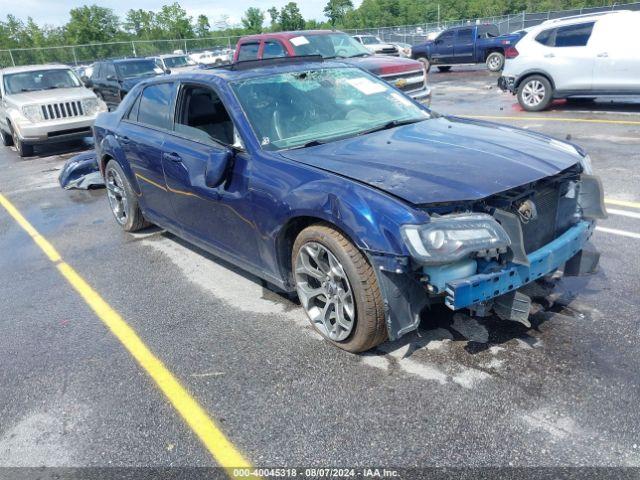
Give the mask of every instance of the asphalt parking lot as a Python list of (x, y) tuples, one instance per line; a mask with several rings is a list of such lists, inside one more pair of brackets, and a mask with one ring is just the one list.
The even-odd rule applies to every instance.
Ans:
[[(0, 149), (0, 192), (127, 325), (249, 463), (259, 467), (588, 466), (640, 466), (640, 345), (640, 186), (640, 102), (600, 100), (585, 108), (558, 102), (548, 111), (533, 114), (521, 111), (514, 97), (496, 89), (496, 77), (482, 70), (455, 68), (449, 73), (432, 72), (433, 108), (441, 113), (474, 117), (535, 130), (580, 144), (589, 152), (604, 183), (610, 218), (600, 223), (593, 240), (602, 253), (600, 270), (595, 276), (560, 280), (552, 287), (538, 289), (531, 329), (491, 318), (476, 320), (442, 310), (424, 318), (418, 332), (363, 355), (348, 354), (327, 344), (312, 331), (299, 304), (267, 288), (252, 277), (157, 228), (133, 235), (123, 233), (112, 218), (104, 191), (62, 191), (56, 178), (65, 160), (90, 144), (73, 144), (38, 150), (36, 157), (21, 159), (11, 147)], [(89, 304), (4, 207), (0, 212), (0, 466), (216, 466), (219, 462), (165, 392)]]

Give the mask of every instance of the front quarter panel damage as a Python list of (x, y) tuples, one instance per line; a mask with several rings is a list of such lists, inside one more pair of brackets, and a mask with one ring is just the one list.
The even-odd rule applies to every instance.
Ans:
[(368, 252), (368, 259), (374, 268), (383, 299), (388, 336), (390, 340), (395, 340), (407, 333), (418, 328), (421, 312), (429, 303), (429, 298), (424, 288), (417, 278), (408, 269), (409, 261), (408, 257), (398, 257)]

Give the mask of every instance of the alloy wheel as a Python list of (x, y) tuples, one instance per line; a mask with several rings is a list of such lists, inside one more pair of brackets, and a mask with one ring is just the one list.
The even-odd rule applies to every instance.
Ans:
[(295, 277), (297, 292), (301, 302), (313, 324), (323, 335), (334, 341), (341, 341), (346, 339), (354, 329), (356, 316), (354, 297), (349, 281), (342, 265), (331, 251), (319, 243), (315, 242), (308, 242), (301, 247), (296, 258)]
[(113, 214), (120, 225), (124, 225), (127, 220), (128, 203), (124, 186), (124, 184), (120, 175), (114, 168), (109, 168), (106, 174), (106, 183), (108, 198)]
[(544, 85), (540, 81), (536, 80), (531, 80), (525, 84), (522, 93), (522, 98), (525, 104), (530, 107), (535, 107), (539, 105), (544, 99), (546, 94), (546, 90)]
[(489, 62), (490, 69), (494, 71), (496, 71), (500, 68), (501, 61), (500, 57), (496, 55), (492, 56)]

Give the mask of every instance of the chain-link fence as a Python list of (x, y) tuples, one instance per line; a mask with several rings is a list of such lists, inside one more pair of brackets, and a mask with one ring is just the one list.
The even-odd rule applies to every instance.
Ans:
[[(187, 53), (224, 48), (234, 48), (239, 37), (218, 37), (177, 40), (141, 40), (70, 46), (0, 50), (0, 67), (8, 66), (49, 63), (63, 63), (73, 65), (88, 64), (100, 59), (113, 58), (143, 57), (180, 51)], [(640, 11), (640, 2), (607, 6), (534, 13), (524, 12), (516, 14), (462, 20), (437, 22), (399, 26), (346, 30), (349, 34), (372, 34), (389, 43), (405, 43), (413, 45), (425, 41), (430, 34), (449, 28), (457, 26), (488, 23), (497, 25), (501, 34), (517, 31), (537, 25), (550, 19), (616, 10), (633, 10)]]
[(427, 23), (412, 25), (346, 30), (346, 32), (354, 35), (359, 34), (370, 34), (375, 35), (385, 42), (392, 43), (404, 43), (414, 45), (425, 41), (429, 36), (446, 29), (459, 26), (478, 24), (494, 24), (498, 27), (500, 34), (510, 33), (534, 26), (551, 19), (617, 10), (629, 10), (640, 11), (640, 1), (635, 3), (619, 4), (609, 6), (584, 8), (568, 10), (540, 12), (536, 13), (524, 12), (501, 16), (495, 16), (464, 20), (447, 21)]
[(41, 48), (30, 48), (6, 50), (0, 50), (0, 67), (50, 63), (62, 63), (72, 65), (90, 64), (96, 60), (114, 58), (144, 57), (177, 52), (191, 53), (206, 50), (215, 50), (223, 48), (234, 48), (239, 37), (224, 37), (171, 40), (141, 40), (92, 44)]

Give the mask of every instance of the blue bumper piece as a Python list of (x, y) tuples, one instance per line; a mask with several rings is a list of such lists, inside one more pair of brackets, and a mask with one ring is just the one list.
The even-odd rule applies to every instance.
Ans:
[(465, 308), (477, 303), (491, 299), (517, 289), (559, 268), (581, 250), (592, 234), (595, 226), (593, 222), (581, 221), (562, 235), (543, 247), (528, 255), (530, 265), (509, 264), (497, 272), (478, 274), (462, 279), (449, 282), (446, 286), (446, 293), (445, 304), (453, 310)]

